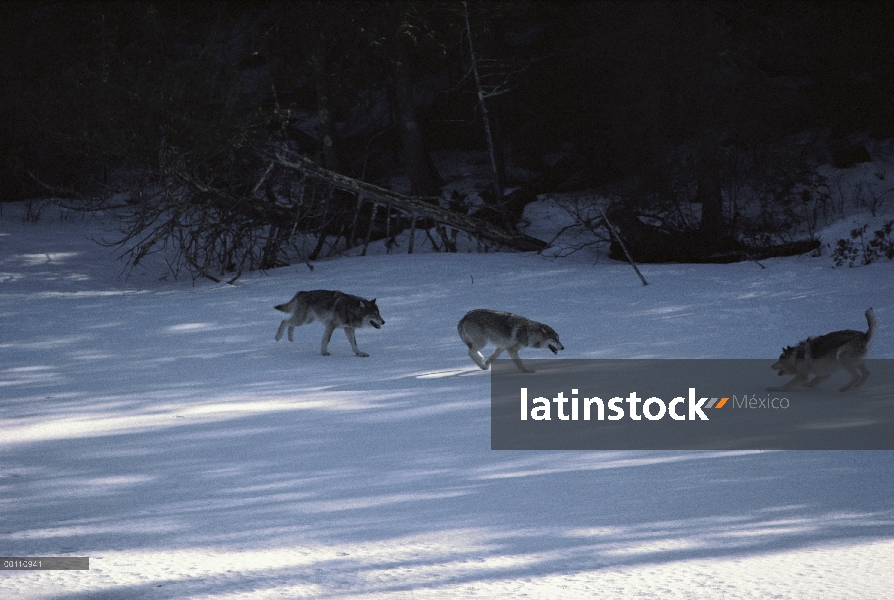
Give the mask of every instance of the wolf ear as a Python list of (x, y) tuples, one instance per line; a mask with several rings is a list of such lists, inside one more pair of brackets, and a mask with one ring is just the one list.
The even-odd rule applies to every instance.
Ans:
[(376, 301), (375, 297), (374, 299), (371, 300), (371, 304), (375, 305)]

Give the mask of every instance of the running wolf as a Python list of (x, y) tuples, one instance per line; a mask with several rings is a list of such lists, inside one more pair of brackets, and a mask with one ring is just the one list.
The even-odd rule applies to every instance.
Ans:
[[(865, 312), (869, 330), (865, 333), (853, 330), (841, 330), (817, 337), (808, 338), (793, 347), (789, 346), (783, 349), (779, 359), (771, 368), (778, 371), (780, 376), (787, 375), (796, 375), (792, 380), (780, 387), (768, 388), (772, 391), (782, 391), (789, 390), (800, 384), (811, 387), (823, 382), (840, 369), (845, 369), (851, 376), (851, 380), (838, 391), (846, 391), (853, 387), (858, 387), (864, 383), (870, 374), (863, 361), (870, 349), (870, 343), (875, 331), (877, 323), (871, 308)], [(816, 376), (808, 382), (808, 377), (812, 374)]]
[(326, 325), (322, 341), (321, 355), (330, 356), (327, 348), (333, 332), (336, 328), (343, 328), (355, 354), (360, 357), (370, 356), (358, 348), (355, 337), (354, 329), (368, 325), (378, 329), (385, 323), (380, 315), (375, 299), (370, 301), (338, 291), (320, 290), (300, 291), (287, 303), (275, 306), (275, 309), (292, 315), (282, 321), (274, 339), (278, 342), (288, 326), (288, 341), (293, 341), (293, 328), (318, 320)]
[[(514, 314), (484, 309), (477, 309), (469, 312), (460, 320), (457, 327), (460, 337), (469, 349), (469, 356), (482, 370), (487, 370), (492, 362), (505, 350), (521, 372), (534, 372), (525, 367), (518, 354), (518, 350), (525, 347), (540, 348), (546, 346), (555, 354), (564, 348), (556, 332), (551, 327)], [(485, 361), (480, 351), (488, 342), (492, 343), (496, 348), (492, 355)]]

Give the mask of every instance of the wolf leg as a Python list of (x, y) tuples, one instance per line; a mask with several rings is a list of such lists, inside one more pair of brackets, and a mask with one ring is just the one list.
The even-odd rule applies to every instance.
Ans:
[(485, 362), (485, 369), (489, 367), (493, 361), (497, 359), (502, 353), (504, 349), (499, 347), (497, 347), (490, 357), (487, 358)]
[(336, 327), (334, 323), (327, 323), (326, 328), (323, 335), (321, 349), (321, 354), (324, 356), (329, 356), (330, 354), (328, 350), (328, 344), (331, 338), (332, 333)]
[(516, 349), (507, 349), (508, 353), (515, 364), (520, 371), (526, 373), (533, 373), (534, 371), (525, 367), (520, 358)]
[(846, 391), (853, 387), (860, 385), (862, 383), (860, 374), (854, 366), (847, 364), (843, 366), (851, 376), (851, 380), (845, 385), (840, 388), (839, 387), (839, 391)]
[(791, 380), (782, 386), (778, 387), (770, 387), (766, 389), (769, 391), (787, 391), (792, 389), (807, 380), (808, 374), (801, 374), (799, 373)]
[(813, 379), (805, 384), (803, 386), (812, 388), (828, 379), (832, 375), (818, 375)]
[(471, 359), (483, 370), (488, 370), (488, 363), (484, 362), (484, 358), (480, 351), (472, 348), (471, 347), (468, 353)]
[[(278, 341), (282, 338), (284, 332), (288, 324), (288, 319), (284, 319), (281, 323), (275, 336), (275, 340)], [(291, 330), (290, 328), (289, 338), (291, 342)]]
[(278, 341), (282, 338), (283, 334), (288, 326), (288, 340), (293, 343), (293, 333), (295, 328), (294, 319), (290, 318), (282, 321), (275, 336), (275, 340)]
[(294, 310), (291, 318), (287, 320), (288, 322), (288, 338), (290, 342), (293, 342), (293, 334), (295, 327), (307, 324), (314, 321), (314, 314), (309, 311), (308, 307), (301, 303), (299, 303)]
[(843, 392), (847, 391), (853, 387), (854, 387), (854, 381), (856, 380), (852, 380), (846, 384), (840, 388), (839, 388), (838, 392)]
[(361, 357), (367, 357), (370, 355), (364, 352), (363, 352), (358, 348), (355, 337), (355, 329), (347, 326), (344, 330), (354, 352), (356, 356)]
[(867, 379), (870, 374), (869, 370), (864, 364), (860, 364), (858, 367), (862, 374), (858, 382), (854, 384), (854, 387), (860, 387)]

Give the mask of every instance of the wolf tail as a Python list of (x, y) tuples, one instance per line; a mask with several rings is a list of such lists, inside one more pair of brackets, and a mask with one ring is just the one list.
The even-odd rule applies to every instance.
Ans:
[(274, 308), (279, 311), (287, 313), (290, 312), (288, 308), (288, 303), (284, 304), (276, 305)]
[(868, 325), (868, 330), (866, 334), (866, 341), (869, 342), (872, 338), (875, 332), (877, 325), (877, 321), (874, 315), (872, 307), (865, 312)]

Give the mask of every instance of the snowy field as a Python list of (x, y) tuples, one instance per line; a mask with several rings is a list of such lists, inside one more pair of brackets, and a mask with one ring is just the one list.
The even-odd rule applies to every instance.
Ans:
[[(38, 223), (24, 223), (16, 206), (6, 205), (0, 223), (0, 554), (7, 556), (90, 556), (90, 571), (0, 571), (0, 597), (29, 599), (320, 598), (892, 598), (894, 578), (894, 452), (494, 452), (490, 448), (489, 375), (473, 365), (456, 333), (456, 322), (468, 309), (485, 307), (516, 312), (553, 326), (565, 346), (562, 358), (776, 358), (781, 346), (839, 328), (865, 329), (864, 310), (872, 306), (880, 324), (871, 357), (894, 358), (894, 262), (835, 269), (828, 255), (722, 265), (645, 265), (640, 268), (651, 285), (644, 288), (628, 265), (578, 254), (564, 260), (518, 253), (380, 255), (318, 262), (244, 276), (233, 285), (163, 281), (150, 271), (124, 279), (112, 252), (89, 241), (109, 225), (101, 219), (60, 218), (48, 207)], [(328, 358), (319, 355), (321, 324), (296, 328), (294, 343), (272, 339), (282, 315), (272, 309), (301, 289), (336, 289), (378, 300), (385, 326), (357, 331), (358, 345), (372, 356), (356, 358), (341, 331), (334, 334)], [(551, 353), (528, 349), (522, 358), (550, 358)]]

